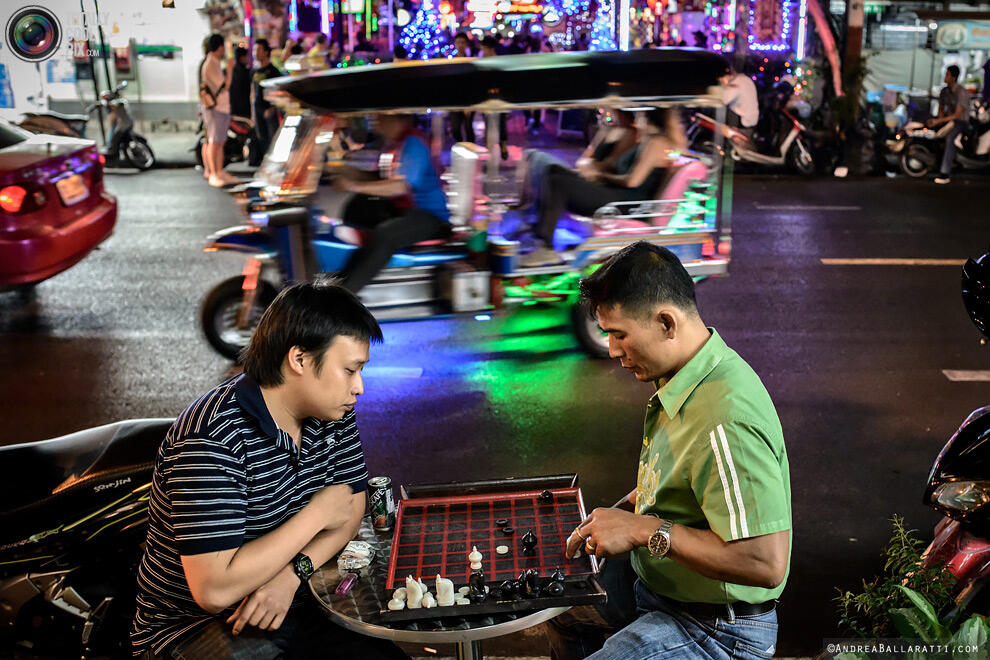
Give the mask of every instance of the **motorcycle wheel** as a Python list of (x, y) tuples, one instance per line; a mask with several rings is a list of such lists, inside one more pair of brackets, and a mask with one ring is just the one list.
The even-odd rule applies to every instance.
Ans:
[(156, 162), (155, 156), (147, 143), (141, 139), (137, 138), (133, 138), (124, 145), (122, 150), (125, 158), (133, 167), (143, 171), (150, 169)]
[(586, 303), (576, 303), (570, 308), (571, 319), (576, 337), (584, 350), (593, 358), (604, 359), (609, 357), (608, 335), (602, 332), (597, 323), (590, 315)]
[(932, 171), (935, 161), (935, 155), (926, 147), (917, 143), (909, 143), (900, 156), (900, 168), (904, 174), (912, 178), (921, 178), (925, 177)]
[(815, 173), (815, 163), (810, 150), (803, 138), (799, 136), (795, 140), (788, 151), (787, 158), (789, 165), (797, 172), (805, 176), (809, 176)]
[(208, 342), (217, 352), (229, 359), (235, 360), (248, 343), (262, 315), (277, 294), (275, 286), (259, 278), (255, 300), (249, 313), (248, 328), (237, 328), (237, 320), (243, 297), (242, 288), (244, 276), (236, 276), (223, 281), (210, 291), (204, 300), (201, 309), (201, 324)]

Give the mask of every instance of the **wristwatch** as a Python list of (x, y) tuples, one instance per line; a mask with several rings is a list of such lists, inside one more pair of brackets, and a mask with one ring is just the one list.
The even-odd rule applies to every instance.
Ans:
[(315, 568), (311, 559), (306, 555), (302, 553), (298, 553), (294, 558), (292, 562), (293, 570), (302, 582), (307, 582), (315, 572)]
[(670, 534), (673, 524), (672, 520), (663, 520), (662, 524), (650, 537), (648, 541), (648, 549), (651, 555), (655, 558), (662, 558), (666, 556), (670, 549)]

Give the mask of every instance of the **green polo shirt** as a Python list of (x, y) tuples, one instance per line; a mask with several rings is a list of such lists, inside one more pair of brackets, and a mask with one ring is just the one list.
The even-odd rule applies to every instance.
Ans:
[[(773, 403), (756, 373), (736, 352), (729, 348), (715, 330), (710, 327), (711, 336), (701, 349), (671, 380), (658, 382), (658, 389), (648, 403), (638, 475), (636, 513), (654, 514), (684, 526), (712, 530), (726, 542), (792, 529), (788, 463), (780, 424)], [(746, 586), (709, 579), (670, 559), (654, 559), (645, 547), (632, 551), (632, 566), (644, 584), (657, 594), (685, 602), (725, 603), (739, 601), (758, 603), (779, 597), (787, 578), (775, 590)]]

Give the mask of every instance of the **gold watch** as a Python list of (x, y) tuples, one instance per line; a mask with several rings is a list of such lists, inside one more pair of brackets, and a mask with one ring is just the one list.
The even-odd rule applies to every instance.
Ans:
[(670, 532), (674, 522), (665, 519), (660, 526), (649, 538), (647, 547), (651, 555), (655, 558), (662, 558), (666, 556), (670, 549)]

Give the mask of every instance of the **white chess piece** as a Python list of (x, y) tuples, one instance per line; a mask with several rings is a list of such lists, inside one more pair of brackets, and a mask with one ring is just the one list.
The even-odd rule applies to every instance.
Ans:
[(478, 551), (476, 546), (473, 546), (472, 552), (468, 553), (468, 559), (471, 564), (478, 564), (482, 561), (483, 555)]
[(455, 600), (453, 584), (452, 580), (443, 578), (438, 574), (436, 577), (436, 585), (437, 595), (436, 599), (438, 606), (444, 607), (453, 605)]
[(425, 608), (431, 608), (437, 606), (437, 602), (432, 593), (426, 592), (422, 599), (422, 606)]
[(399, 599), (391, 599), (387, 605), (388, 609), (393, 611), (398, 610), (404, 609), (406, 604), (405, 600)]
[(409, 609), (416, 609), (421, 607), (424, 592), (420, 583), (409, 576), (406, 580), (406, 604)]

